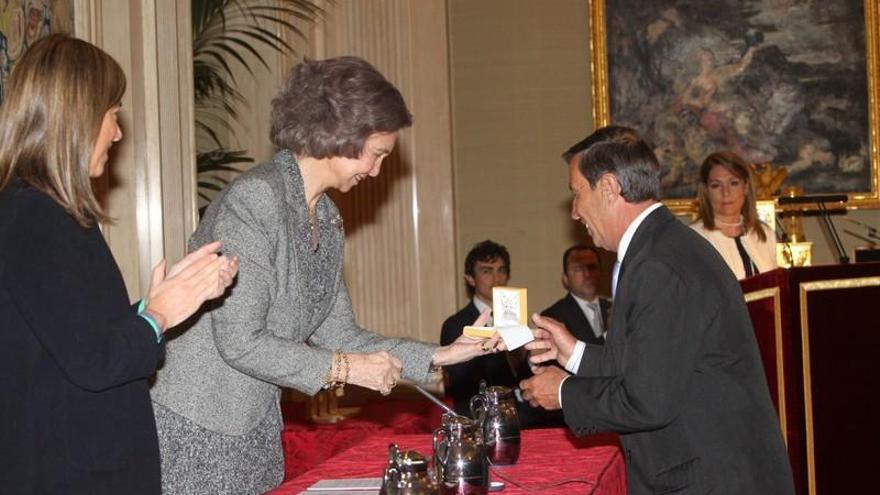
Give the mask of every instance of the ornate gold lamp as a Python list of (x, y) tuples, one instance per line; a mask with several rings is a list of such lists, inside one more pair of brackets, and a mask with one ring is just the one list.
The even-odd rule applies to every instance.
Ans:
[[(775, 193), (779, 191), (787, 175), (787, 170), (780, 167), (775, 168), (769, 163), (753, 164), (757, 202), (758, 217), (770, 227), (771, 232), (776, 232), (776, 214), (779, 210), (782, 222), (780, 226), (787, 238), (787, 242), (777, 242), (777, 264), (782, 267), (803, 266), (810, 266), (812, 257), (812, 242), (805, 241), (802, 210), (792, 206), (779, 207), (775, 198)], [(795, 197), (803, 194), (801, 187), (791, 186), (783, 189), (781, 195)]]
[[(788, 242), (781, 242), (777, 244), (777, 262), (779, 266), (789, 267), (796, 266), (810, 266), (812, 261), (812, 242), (806, 241), (803, 224), (803, 211), (793, 205), (781, 207), (782, 230), (788, 236)], [(795, 197), (803, 195), (802, 188), (795, 186), (788, 186), (782, 192), (782, 196)]]

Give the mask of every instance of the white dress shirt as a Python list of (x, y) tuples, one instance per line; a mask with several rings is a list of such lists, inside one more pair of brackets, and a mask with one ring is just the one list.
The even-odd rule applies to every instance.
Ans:
[[(492, 310), (491, 306), (475, 295), (472, 299), (472, 301), (479, 313), (481, 314), (487, 309)], [(488, 326), (493, 326), (493, 319), (491, 313), (489, 319), (485, 325)]]
[(601, 304), (600, 299), (597, 295), (592, 301), (588, 301), (570, 292), (571, 296), (577, 303), (589, 322), (596, 337), (601, 337), (604, 335), (605, 331), (601, 310)]

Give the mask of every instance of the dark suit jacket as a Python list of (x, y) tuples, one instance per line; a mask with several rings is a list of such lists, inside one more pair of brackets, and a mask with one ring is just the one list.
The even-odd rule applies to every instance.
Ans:
[(774, 408), (771, 402), (754, 334), (739, 285), (716, 251), (663, 207), (651, 213), (637, 230), (623, 260), (612, 315), (613, 325), (604, 346), (587, 345), (577, 375), (563, 381), (562, 402), (566, 422), (579, 435), (605, 430), (619, 432), (625, 451), (629, 492), (634, 495), (652, 493), (793, 494), (792, 476)]
[[(488, 386), (499, 385), (514, 388), (518, 386), (519, 378), (514, 374), (505, 352), (478, 357), (464, 363), (443, 367), (447, 378), (447, 394), (453, 398), (456, 412), (470, 417), (469, 399), (478, 392), (480, 380), (485, 380)], [(448, 345), (460, 336), (464, 327), (471, 324), (480, 315), (475, 305), (471, 302), (458, 312), (448, 318), (442, 325), (441, 338), (441, 345)]]
[[(551, 317), (565, 324), (568, 329), (577, 339), (588, 343), (600, 345), (604, 343), (604, 339), (597, 337), (588, 319), (572, 295), (568, 294), (543, 311), (542, 315)], [(611, 306), (610, 300), (599, 298), (601, 315), (606, 331), (608, 328), (608, 312)]]
[(98, 227), (83, 228), (51, 198), (15, 180), (0, 192), (0, 384), (0, 492), (19, 494), (158, 494), (160, 490), (159, 457), (156, 430), (146, 380), (154, 372), (165, 346), (157, 343), (155, 333), (130, 305), (122, 278)]

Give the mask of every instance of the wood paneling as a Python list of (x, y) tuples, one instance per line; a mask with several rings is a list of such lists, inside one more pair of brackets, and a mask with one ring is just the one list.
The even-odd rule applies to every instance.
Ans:
[(185, 254), (186, 241), (195, 224), (194, 166), (192, 108), (192, 74), (190, 16), (188, 3), (168, 0), (122, 2), (107, 0), (76, 0), (76, 34), (100, 46), (119, 62), (127, 76), (128, 84), (121, 114), (121, 123), (124, 139), (113, 148), (107, 174), (96, 184), (113, 222), (101, 227), (120, 267), (132, 300), (141, 297), (148, 290), (152, 267), (165, 256), (173, 263)]

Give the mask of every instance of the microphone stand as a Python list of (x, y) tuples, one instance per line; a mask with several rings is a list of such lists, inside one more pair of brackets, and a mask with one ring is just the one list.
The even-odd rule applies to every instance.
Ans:
[(853, 219), (847, 218), (846, 220), (865, 229), (867, 231), (867, 235), (868, 239), (862, 238), (864, 240), (869, 240), (867, 241), (875, 240), (880, 241), (880, 235), (878, 235), (878, 229), (866, 224), (859, 221)]
[(871, 234), (866, 234), (868, 237), (864, 235), (858, 234), (847, 229), (844, 229), (844, 232), (849, 234), (854, 237), (868, 243), (872, 246), (876, 245), (878, 242), (871, 238)]
[(776, 229), (776, 233), (777, 241), (782, 241), (784, 249), (788, 256), (789, 263), (793, 268), (795, 262), (791, 248), (791, 238), (783, 226), (782, 218), (778, 212), (773, 214), (775, 214), (776, 222), (775, 221)]
[(819, 200), (816, 202), (823, 222), (832, 239), (835, 248), (839, 257), (840, 264), (849, 264), (849, 258), (846, 253), (842, 242), (833, 223), (830, 218), (829, 210), (827, 209), (823, 200)]

